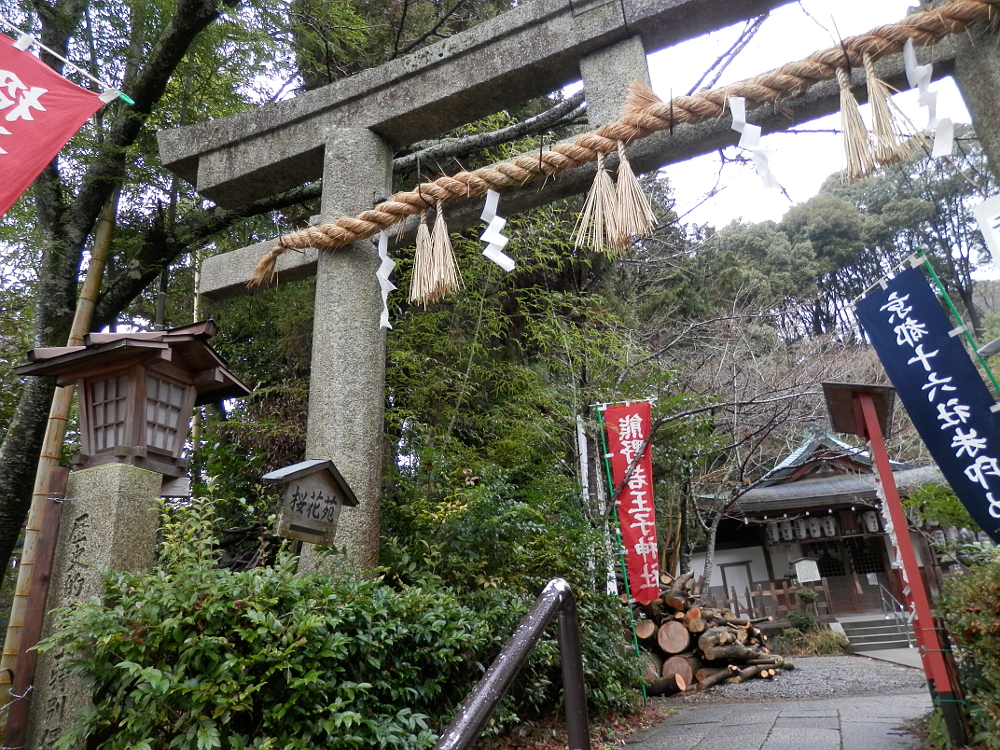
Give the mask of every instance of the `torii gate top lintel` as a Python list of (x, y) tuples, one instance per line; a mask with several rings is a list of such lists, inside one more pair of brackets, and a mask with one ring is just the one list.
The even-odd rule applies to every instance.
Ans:
[(395, 148), (435, 136), (466, 123), (557, 89), (580, 78), (579, 59), (632, 36), (639, 36), (647, 53), (766, 12), (791, 0), (533, 0), (478, 25), (407, 56), (286, 101), (265, 105), (250, 112), (158, 133), (162, 163), (197, 186), (198, 191), (224, 207), (235, 207), (321, 177), (325, 139), (330, 127), (369, 127)]

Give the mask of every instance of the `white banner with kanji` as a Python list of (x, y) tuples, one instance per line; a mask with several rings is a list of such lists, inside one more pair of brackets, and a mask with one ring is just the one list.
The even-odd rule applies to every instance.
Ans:
[(640, 458), (616, 499), (621, 534), (625, 549), (630, 597), (638, 601), (650, 601), (659, 597), (658, 550), (657, 546), (653, 489), (651, 452), (648, 444), (643, 447), (650, 430), (651, 412), (649, 401), (604, 407), (604, 417), (614, 488), (618, 488), (623, 482), (635, 456), (640, 453)]
[(100, 95), (77, 86), (43, 63), (30, 52), (18, 49), (10, 37), (0, 34), (0, 216), (4, 215), (35, 178), (79, 129), (104, 103)]

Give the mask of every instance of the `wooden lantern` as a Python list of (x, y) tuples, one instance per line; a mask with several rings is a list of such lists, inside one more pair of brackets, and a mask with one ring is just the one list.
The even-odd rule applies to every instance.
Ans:
[(87, 334), (83, 346), (34, 349), (28, 353), (29, 364), (16, 368), (17, 375), (55, 375), (58, 386), (77, 385), (80, 408), (81, 452), (73, 461), (79, 469), (110, 463), (128, 463), (173, 477), (184, 475), (187, 461), (182, 456), (194, 406), (247, 395), (251, 390), (231, 373), (219, 355), (204, 341), (216, 333), (215, 322), (207, 321), (184, 327), (153, 332)]

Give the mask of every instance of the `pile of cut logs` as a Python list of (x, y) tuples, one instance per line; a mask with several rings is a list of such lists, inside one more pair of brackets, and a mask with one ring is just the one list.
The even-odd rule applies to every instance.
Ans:
[(767, 638), (755, 625), (774, 619), (769, 617), (751, 619), (738, 617), (730, 610), (698, 606), (688, 592), (693, 574), (689, 573), (677, 578), (663, 588), (659, 599), (634, 604), (635, 630), (646, 663), (643, 675), (649, 696), (671, 695), (691, 689), (702, 690), (724, 682), (739, 683), (752, 678), (772, 678), (780, 671), (794, 668), (790, 661), (769, 651), (766, 644)]

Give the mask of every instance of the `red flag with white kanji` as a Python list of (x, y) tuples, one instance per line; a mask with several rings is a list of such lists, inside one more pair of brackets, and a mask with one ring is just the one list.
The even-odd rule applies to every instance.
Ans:
[(648, 442), (643, 449), (651, 424), (651, 408), (649, 402), (639, 402), (605, 407), (604, 414), (607, 443), (615, 488), (622, 483), (633, 460), (638, 453), (640, 458), (616, 500), (622, 539), (625, 549), (629, 588), (632, 599), (639, 601), (649, 601), (659, 597), (659, 579), (651, 452)]
[(10, 37), (0, 34), (0, 217), (4, 214), (64, 145), (103, 104), (101, 95), (77, 86), (43, 63), (28, 51), (19, 50)]

